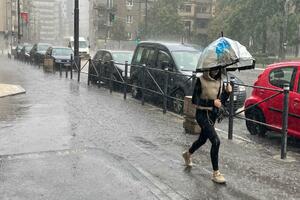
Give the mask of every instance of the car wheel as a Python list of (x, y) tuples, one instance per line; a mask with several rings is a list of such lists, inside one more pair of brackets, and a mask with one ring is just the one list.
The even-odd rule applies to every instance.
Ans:
[[(256, 135), (265, 136), (267, 130), (266, 126), (259, 124), (246, 120), (246, 124), (247, 128), (251, 135)], [(250, 109), (245, 111), (245, 116), (250, 119), (264, 123), (265, 123), (265, 118), (263, 113), (259, 108), (255, 107), (254, 108), (250, 108)]]
[(138, 81), (137, 80), (133, 80), (132, 83), (133, 87), (132, 85), (131, 92), (131, 94), (133, 98), (138, 99), (141, 97), (141, 92), (139, 88), (137, 87), (138, 85)]
[(178, 90), (175, 94), (174, 97), (177, 98), (173, 100), (172, 104), (172, 108), (174, 112), (178, 114), (182, 114), (183, 112), (183, 107), (184, 103), (183, 102), (185, 95), (183, 91), (182, 90)]

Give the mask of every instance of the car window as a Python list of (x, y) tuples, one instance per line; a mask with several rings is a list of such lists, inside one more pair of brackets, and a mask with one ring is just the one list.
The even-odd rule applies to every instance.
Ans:
[(130, 64), (132, 58), (132, 54), (133, 56), (132, 52), (114, 52), (112, 53), (113, 59), (115, 62), (125, 64), (125, 63), (127, 60)]
[(101, 51), (99, 51), (95, 54), (94, 59), (94, 60), (98, 60), (102, 59), (102, 56), (103, 52)]
[[(294, 80), (295, 79), (296, 69), (295, 67), (280, 67), (282, 68), (277, 68), (272, 70), (269, 75), (269, 80), (270, 84), (277, 87), (282, 88), (284, 87), (284, 84), (289, 84), (290, 86), (290, 90), (293, 90)], [(291, 81), (292, 79), (293, 81)]]
[(195, 51), (173, 51), (171, 52), (177, 66), (178, 66), (179, 70), (186, 71), (193, 71), (196, 69), (199, 58), (200, 58), (201, 52)]
[(103, 60), (104, 62), (108, 62), (112, 60), (112, 58), (110, 54), (111, 53), (105, 52), (103, 56)]
[(144, 49), (143, 47), (139, 47), (136, 54), (135, 59), (133, 63), (138, 64), (140, 64), (142, 56)]
[(163, 51), (159, 51), (158, 55), (157, 64), (156, 66), (160, 69), (165, 69), (163, 68), (167, 66), (163, 66), (163, 63), (168, 63), (170, 67), (171, 65), (171, 58), (167, 52)]
[(151, 65), (155, 63), (155, 49), (151, 49), (153, 48), (149, 49), (144, 49), (143, 54), (142, 52), (142, 57), (140, 63), (141, 64)]

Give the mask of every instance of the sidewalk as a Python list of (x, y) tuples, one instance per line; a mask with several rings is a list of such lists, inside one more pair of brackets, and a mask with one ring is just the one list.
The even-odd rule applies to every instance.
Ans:
[[(227, 140), (227, 133), (223, 131), (218, 131), (221, 139), (220, 156), (220, 169), (227, 180), (227, 185), (217, 185), (211, 181), (210, 145), (209, 141), (194, 154), (193, 160), (196, 166), (191, 169), (185, 168), (181, 154), (198, 136), (184, 134), (182, 126), (182, 118), (171, 113), (163, 114), (160, 109), (147, 104), (143, 107), (139, 101), (129, 98), (124, 102), (122, 94), (115, 93), (111, 95), (108, 90), (94, 86), (87, 86), (85, 76), (81, 76), (81, 83), (61, 77), (57, 74), (49, 74), (43, 73), (42, 69), (4, 58), (0, 56), (0, 82), (21, 85), (27, 90), (25, 94), (0, 99), (0, 177), (1, 181), (0, 194), (1, 199), (103, 199), (107, 200), (116, 199), (191, 199), (195, 200), (204, 199), (300, 199), (300, 157), (298, 152), (288, 152), (288, 155), (294, 158), (294, 162), (284, 162), (273, 157), (280, 153), (278, 144), (266, 146), (262, 143), (235, 138), (233, 141)], [(227, 130), (226, 124), (218, 124), (218, 130)]]

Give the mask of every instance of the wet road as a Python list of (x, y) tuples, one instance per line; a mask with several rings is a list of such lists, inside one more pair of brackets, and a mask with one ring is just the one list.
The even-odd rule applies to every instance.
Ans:
[(171, 113), (163, 114), (160, 109), (149, 105), (141, 106), (139, 102), (133, 99), (123, 100), (123, 95), (116, 93), (110, 95), (108, 90), (86, 85), (86, 76), (82, 76), (81, 83), (61, 77), (57, 74), (47, 74), (37, 67), (23, 64), (0, 57), (0, 82), (21, 85), (27, 90), (26, 94), (4, 98), (0, 99), (0, 182), (0, 199), (129, 199), (290, 199), (300, 199), (299, 172), (300, 161), (297, 146), (292, 144), (290, 154), (296, 161), (289, 163), (276, 160), (272, 157), (279, 154), (278, 138), (274, 137), (266, 138), (250, 137), (246, 130), (243, 122), (236, 121), (234, 129), (238, 137), (231, 141), (226, 140), (226, 120), (221, 124), (217, 125), (222, 142), (220, 152), (220, 167), (228, 181), (227, 185), (217, 185), (210, 181), (211, 169), (209, 154), (210, 144), (208, 143), (195, 154), (194, 159), (196, 166), (191, 169), (186, 169), (183, 165), (181, 154), (197, 136), (185, 135), (182, 126), (182, 118)]

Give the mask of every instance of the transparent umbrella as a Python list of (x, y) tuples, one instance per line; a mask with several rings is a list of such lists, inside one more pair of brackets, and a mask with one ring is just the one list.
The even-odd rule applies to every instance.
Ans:
[(223, 69), (226, 71), (244, 70), (249, 69), (253, 69), (255, 66), (255, 60), (252, 56), (247, 50), (245, 46), (242, 45), (237, 41), (225, 37), (221, 37), (216, 40), (206, 47), (202, 53), (199, 59), (197, 67), (196, 72), (201, 72), (214, 70), (219, 69)]

